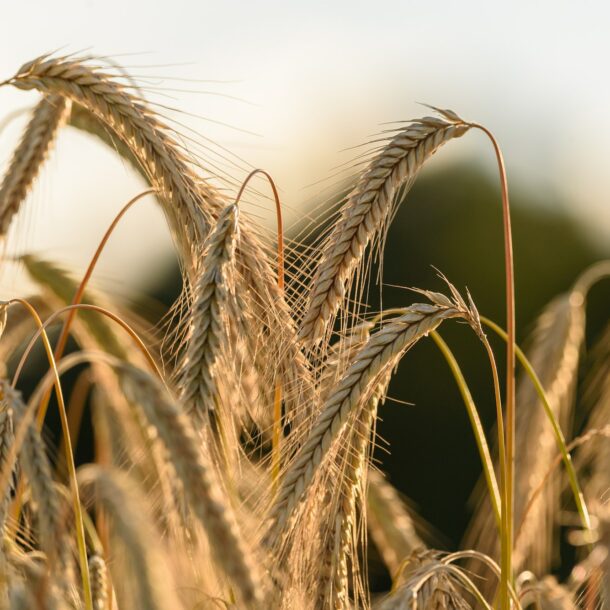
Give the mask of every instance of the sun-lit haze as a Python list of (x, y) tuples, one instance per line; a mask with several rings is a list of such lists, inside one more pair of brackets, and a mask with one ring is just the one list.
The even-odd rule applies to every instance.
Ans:
[[(497, 135), (506, 156), (511, 183), (535, 188), (569, 207), (569, 213), (589, 227), (595, 240), (610, 242), (610, 133), (608, 59), (610, 55), (610, 9), (605, 2), (382, 2), (215, 2), (175, 0), (171, 3), (108, 0), (104, 2), (59, 0), (4, 3), (0, 31), (0, 82), (26, 61), (48, 51), (83, 52), (104, 56), (124, 66), (157, 101), (187, 112), (178, 119), (188, 127), (245, 159), (236, 166), (226, 167), (236, 181), (243, 179), (250, 165), (269, 170), (282, 190), (283, 202), (298, 215), (299, 203), (314, 196), (317, 190), (305, 186), (332, 174), (332, 168), (356, 153), (338, 153), (384, 129), (383, 122), (413, 118), (426, 112), (417, 101), (452, 108), (465, 117), (485, 124)], [(67, 129), (5, 246), (9, 254), (34, 248), (46, 258), (82, 270), (103, 232), (121, 206), (146, 185), (110, 151), (82, 135)], [(143, 201), (129, 213), (103, 259), (97, 279), (120, 290), (164, 266), (171, 245), (159, 210)], [(458, 157), (478, 158), (494, 172), (492, 149), (481, 135), (473, 133), (439, 155), (438, 164)], [(36, 94), (0, 88), (0, 119), (35, 102)], [(26, 117), (13, 120), (0, 134), (0, 161), (6, 165)], [(2, 298), (11, 291), (11, 278), (3, 282)], [(208, 157), (213, 164), (225, 163), (216, 155)]]

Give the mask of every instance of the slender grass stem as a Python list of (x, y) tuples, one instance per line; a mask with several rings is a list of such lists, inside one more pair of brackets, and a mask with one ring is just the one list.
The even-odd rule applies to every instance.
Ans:
[(454, 377), (461, 395), (472, 427), (480, 457), (491, 503), (494, 513), (496, 524), (499, 534), (501, 533), (501, 502), (500, 495), (492, 461), (484, 430), (480, 420), (479, 414), (466, 381), (457, 361), (449, 347), (437, 331), (431, 331), (430, 336), (439, 348), (446, 360)]
[[(104, 308), (93, 304), (82, 304), (70, 305), (56, 311), (46, 319), (42, 327), (33, 336), (27, 346), (14, 373), (12, 384), (14, 386), (18, 380), (24, 365), (38, 337), (43, 333), (44, 329), (54, 321), (59, 316), (74, 309), (79, 309), (97, 312), (109, 318), (123, 328), (128, 334), (142, 353), (149, 365), (151, 369), (162, 382), (164, 378), (153, 357), (144, 343), (132, 327), (119, 316)], [(39, 421), (41, 421), (39, 413)]]
[[(101, 254), (114, 230), (127, 211), (139, 200), (148, 195), (156, 193), (155, 189), (147, 189), (134, 197), (120, 210), (106, 231), (100, 242), (76, 291), (72, 300), (71, 305), (77, 305), (81, 302), (87, 285), (90, 279)], [(60, 360), (63, 355), (68, 339), (71, 326), (78, 310), (75, 308), (70, 310), (63, 324), (54, 352), (56, 360)], [(39, 416), (43, 421), (46, 414), (50, 397), (50, 390), (42, 399), (39, 412)]]
[[(586, 530), (590, 530), (591, 526), (590, 518), (586, 503), (578, 481), (578, 478), (561, 428), (548, 400), (543, 386), (531, 364), (521, 349), (515, 344), (516, 356), (533, 384), (543, 406), (546, 415), (550, 423), (568, 475), (568, 479), (581, 521), (583, 526)], [(503, 329), (490, 319), (481, 316), (481, 321), (507, 342), (508, 340), (508, 335)]]
[[(236, 198), (236, 204), (238, 203), (249, 181), (257, 174), (261, 174), (266, 177), (271, 187), (275, 203), (277, 226), (277, 282), (280, 294), (283, 298), (285, 284), (284, 261), (284, 247), (283, 224), (281, 205), (278, 191), (274, 181), (267, 171), (260, 169), (254, 169), (246, 178), (242, 184)], [(281, 455), (281, 448), (280, 444), (282, 427), (282, 387), (281, 380), (277, 379), (275, 387), (274, 396), (272, 440), (272, 477), (274, 488), (277, 488), (280, 473), (281, 463), (280, 459)]]
[[(82, 511), (80, 500), (72, 445), (70, 439), (69, 426), (61, 384), (53, 351), (42, 321), (34, 307), (26, 299), (16, 298), (9, 302), (22, 305), (31, 315), (39, 329), (50, 366), (53, 373), (55, 390), (57, 397), (58, 407), (62, 431), (65, 439), (65, 456), (68, 469), (75, 519), (75, 528), (77, 541), (80, 569), (86, 610), (93, 610), (91, 589)], [(14, 508), (16, 512), (16, 520), (18, 523), (21, 504), (20, 496), (16, 496)], [(42, 420), (38, 418), (38, 427), (42, 428)]]
[(513, 249), (508, 184), (505, 165), (502, 153), (496, 138), (486, 127), (473, 122), (471, 126), (480, 130), (486, 134), (492, 143), (496, 157), (501, 184), (504, 240), (506, 317), (507, 331), (509, 339), (506, 351), (506, 472), (505, 476), (506, 500), (506, 513), (503, 526), (508, 529), (502, 536), (501, 568), (502, 574), (500, 585), (500, 607), (504, 610), (509, 610), (510, 602), (508, 584), (512, 579), (512, 558), (514, 509), (515, 445), (515, 353), (514, 348), (516, 341), (514, 274)]

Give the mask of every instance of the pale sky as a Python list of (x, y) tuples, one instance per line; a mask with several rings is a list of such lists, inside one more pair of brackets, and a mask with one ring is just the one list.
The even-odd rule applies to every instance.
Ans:
[[(610, 9), (607, 3), (546, 1), (505, 3), (485, 1), (386, 2), (261, 2), (151, 1), (24, 0), (3, 3), (0, 30), (0, 81), (36, 55), (61, 48), (63, 52), (81, 51), (112, 57), (137, 77), (147, 77), (146, 86), (164, 87), (165, 103), (260, 135), (252, 135), (184, 115), (184, 123), (272, 174), (280, 186), (284, 203), (293, 208), (315, 193), (302, 187), (331, 174), (333, 166), (346, 160), (338, 151), (364, 141), (387, 121), (409, 119), (425, 113), (417, 101), (450, 108), (491, 128), (502, 144), (512, 184), (526, 184), (570, 204), (569, 212), (590, 227), (597, 239), (610, 243), (610, 81), (607, 66), (610, 50)], [(9, 239), (8, 252), (31, 250), (81, 271), (98, 240), (118, 209), (143, 187), (141, 182), (108, 151), (72, 131), (61, 134), (56, 151)], [(126, 287), (160, 265), (170, 247), (161, 216), (149, 203), (134, 208), (109, 246), (97, 276), (103, 283)], [(493, 170), (492, 150), (481, 135), (472, 133), (442, 150), (436, 164), (459, 157), (478, 158)], [(4, 88), (0, 90), (0, 121), (13, 110), (34, 104), (37, 95)], [(19, 118), (0, 134), (0, 162), (4, 168), (25, 121)], [(3, 273), (0, 298), (14, 296), (12, 278)], [(195, 80), (200, 82), (151, 79), (160, 76)], [(234, 170), (235, 177), (242, 180), (246, 173)]]

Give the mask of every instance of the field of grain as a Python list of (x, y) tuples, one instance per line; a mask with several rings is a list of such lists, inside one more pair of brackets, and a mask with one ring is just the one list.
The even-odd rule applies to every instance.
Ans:
[[(83, 277), (76, 280), (33, 254), (19, 258), (39, 291), (0, 303), (0, 488), (3, 543), (0, 558), (0, 608), (68, 608), (94, 610), (240, 608), (316, 609), (577, 608), (599, 610), (610, 605), (610, 326), (605, 330), (582, 370), (588, 290), (610, 275), (610, 261), (601, 261), (576, 276), (570, 290), (555, 297), (541, 313), (525, 353), (516, 343), (514, 272), (509, 193), (501, 148), (489, 129), (450, 110), (428, 107), (426, 116), (390, 128), (344, 182), (342, 194), (319, 208), (299, 233), (285, 236), (280, 196), (271, 176), (261, 169), (244, 176), (242, 184), (220, 186), (208, 176), (184, 137), (121, 71), (97, 58), (50, 55), (26, 63), (0, 86), (37, 91), (40, 97), (0, 185), (0, 228), (3, 238), (22, 207), (61, 130), (70, 126), (93, 135), (141, 173), (150, 187), (130, 199), (107, 231)], [(501, 193), (497, 211), (503, 223), (506, 318), (494, 322), (480, 313), (471, 295), (438, 271), (443, 293), (422, 286), (405, 293), (405, 306), (372, 311), (367, 302), (373, 260), (382, 256), (389, 226), (427, 160), (446, 147), (457, 147), (474, 130), (487, 136), (497, 166)], [(452, 551), (433, 548), (417, 526), (417, 516), (372, 459), (377, 424), (392, 376), (404, 355), (419, 341), (434, 341), (451, 369), (469, 419), (484, 474), (480, 499), (461, 549)], [(152, 193), (163, 210), (183, 274), (184, 292), (166, 315), (161, 337), (153, 335), (138, 313), (87, 286), (113, 228), (136, 202)], [(467, 326), (478, 340), (494, 390), (495, 433), (487, 434), (459, 363), (438, 329), (457, 323)], [(256, 188), (269, 188), (278, 228), (271, 236), (243, 206), (257, 177)], [(33, 348), (43, 345), (49, 363), (26, 402), (19, 380)], [(373, 546), (393, 579), (390, 591), (371, 593), (367, 558)], [(73, 449), (86, 410), (94, 438), (94, 461), (77, 464)], [(45, 422), (50, 406), (58, 409), (63, 441), (56, 449), (45, 443)], [(571, 561), (561, 582), (552, 574), (568, 526)], [(574, 436), (576, 387), (590, 405)], [(505, 370), (497, 370), (498, 352), (487, 336), (503, 338)], [(78, 366), (81, 373), (68, 394), (62, 387), (63, 375)]]

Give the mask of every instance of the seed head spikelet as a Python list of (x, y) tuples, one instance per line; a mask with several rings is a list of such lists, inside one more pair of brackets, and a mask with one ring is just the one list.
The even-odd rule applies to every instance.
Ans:
[(426, 546), (415, 530), (413, 519), (409, 513), (405, 504), (398, 491), (378, 471), (371, 469), (368, 474), (367, 517), (368, 529), (374, 543), (381, 555), (390, 574), (395, 574), (399, 568), (402, 561), (417, 549), (422, 549)]
[(165, 211), (173, 234), (181, 247), (184, 257), (183, 263), (189, 268), (195, 265), (197, 248), (207, 233), (209, 219), (217, 196), (214, 190), (199, 180), (174, 140), (172, 132), (144, 102), (132, 94), (112, 76), (82, 60), (71, 58), (52, 58), (44, 56), (23, 65), (9, 83), (21, 89), (36, 89), (49, 95), (61, 96), (83, 106), (112, 130), (128, 146), (144, 168), (152, 183), (161, 193)]
[(231, 284), (234, 279), (234, 271), (228, 268), (234, 264), (235, 246), (238, 235), (238, 209), (236, 205), (230, 205), (222, 212), (213, 231), (205, 242), (200, 277), (196, 282), (186, 353), (179, 375), (180, 398), (185, 406), (187, 413), (197, 421), (198, 425), (209, 423), (208, 416), (216, 410), (215, 406), (217, 391), (215, 380), (215, 370), (219, 355), (227, 348), (228, 330), (228, 308), (232, 307), (228, 301), (234, 288)]
[(209, 457), (209, 449), (200, 445), (191, 423), (176, 402), (171, 399), (163, 387), (147, 374), (126, 364), (121, 373), (121, 384), (128, 399), (141, 408), (166, 447), (178, 477), (182, 482), (186, 498), (193, 512), (200, 521), (210, 539), (213, 551), (245, 603), (256, 603), (263, 600), (263, 591), (258, 566), (246, 545), (230, 503), (225, 497), (213, 463)]
[(394, 319), (371, 337), (359, 353), (327, 400), (311, 431), (306, 443), (297, 454), (283, 480), (273, 511), (273, 518), (278, 529), (282, 528), (309, 484), (330, 446), (345, 424), (351, 411), (370, 397), (381, 375), (396, 364), (403, 354), (415, 343), (446, 319), (456, 317), (466, 317), (468, 312), (455, 302), (450, 306), (444, 303), (416, 304), (406, 309), (404, 314)]
[(89, 558), (89, 567), (91, 579), (92, 596), (93, 604), (93, 610), (106, 610), (108, 602), (108, 589), (107, 570), (105, 562), (101, 555), (95, 554)]
[[(357, 414), (351, 427), (347, 426), (343, 433), (347, 438), (338, 457), (345, 463), (338, 465), (341, 474), (334, 531), (331, 535), (326, 550), (327, 554), (326, 563), (330, 566), (331, 571), (323, 588), (324, 598), (330, 601), (330, 608), (340, 610), (349, 608), (349, 565), (351, 561), (353, 576), (359, 575), (357, 538), (358, 528), (357, 519), (365, 514), (363, 502), (366, 497), (368, 462), (371, 445), (371, 439), (380, 401), (385, 394), (391, 376), (387, 373), (373, 393), (367, 404), (363, 406)], [(353, 583), (354, 594), (363, 587), (362, 583)]]
[[(110, 518), (113, 531), (122, 544), (127, 562), (126, 568), (130, 571), (129, 587), (126, 593), (127, 600), (119, 598), (118, 602), (133, 607), (139, 606), (148, 610), (161, 610), (167, 608), (182, 609), (175, 595), (172, 579), (168, 572), (158, 540), (159, 536), (146, 512), (142, 510), (146, 503), (131, 479), (122, 472), (107, 470), (95, 465), (89, 465), (79, 470), (79, 486), (83, 492), (83, 497), (92, 496), (98, 504), (104, 508)], [(114, 572), (113, 577), (119, 577), (118, 572)]]
[(375, 610), (400, 610), (408, 608), (415, 610), (470, 610), (470, 605), (465, 599), (463, 582), (456, 576), (462, 574), (455, 566), (446, 565), (439, 557), (440, 553), (428, 551), (421, 553), (415, 553), (408, 559), (412, 567), (407, 577), (391, 594), (374, 606)]
[(441, 117), (427, 117), (412, 122), (395, 136), (390, 141), (372, 161), (349, 196), (341, 211), (339, 218), (324, 246), (319, 264), (312, 283), (305, 315), (299, 330), (299, 336), (306, 343), (318, 341), (325, 335), (345, 297), (352, 273), (362, 259), (366, 246), (379, 235), (391, 215), (397, 193), (404, 187), (408, 188), (425, 162), (446, 142), (462, 135), (469, 129), (469, 125), (451, 113), (446, 113)]
[[(35, 425), (31, 422), (27, 428), (23, 443), (19, 452), (18, 460), (32, 490), (32, 497), (37, 506), (36, 513), (40, 543), (41, 547), (49, 557), (54, 561), (56, 566), (65, 564), (68, 548), (64, 543), (64, 527), (61, 520), (60, 499), (54, 481), (51, 466), (48, 459), (43, 441)], [(6, 381), (2, 380), (0, 384), (0, 393), (2, 397), (2, 410), (8, 412), (13, 421), (13, 426), (18, 426), (27, 409), (19, 393), (10, 386)]]
[(36, 107), (19, 143), (14, 153), (8, 169), (0, 186), (0, 236), (5, 236), (9, 228), (12, 219), (19, 209), (35, 181), (41, 167), (53, 145), (57, 133), (65, 121), (70, 110), (70, 103), (62, 96), (50, 94), (43, 97)]

